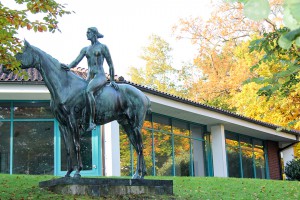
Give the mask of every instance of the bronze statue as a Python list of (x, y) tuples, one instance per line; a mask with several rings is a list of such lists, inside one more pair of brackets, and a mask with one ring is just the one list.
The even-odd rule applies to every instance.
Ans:
[[(64, 140), (67, 154), (67, 170), (66, 177), (70, 177), (71, 172), (76, 169), (75, 177), (80, 177), (80, 172), (82, 169), (82, 162), (80, 152), (80, 127), (84, 126), (86, 111), (87, 98), (86, 97), (87, 89), (91, 83), (94, 84), (91, 80), (99, 75), (101, 78), (95, 80), (95, 83), (101, 82), (102, 86), (91, 86), (90, 91), (94, 90), (95, 106), (95, 114), (94, 123), (100, 125), (116, 120), (124, 129), (137, 153), (138, 157), (136, 169), (133, 179), (139, 179), (144, 177), (146, 173), (145, 163), (143, 153), (143, 147), (141, 131), (144, 121), (146, 113), (151, 111), (150, 102), (146, 95), (136, 88), (127, 84), (118, 84), (118, 86), (113, 82), (110, 83), (115, 87), (106, 86), (104, 80), (103, 67), (102, 69), (103, 58), (110, 59), (108, 55), (99, 51), (94, 51), (91, 46), (91, 52), (87, 49), (85, 53), (79, 55), (88, 57), (92, 53), (102, 55), (88, 58), (89, 64), (89, 76), (95, 76), (89, 78), (88, 81), (78, 76), (69, 70), (65, 70), (60, 62), (38, 48), (31, 45), (25, 41), (23, 52), (16, 55), (16, 57), (21, 63), (21, 68), (36, 68), (40, 73), (43, 78), (45, 83), (51, 94), (51, 109), (55, 117), (59, 123), (59, 128)], [(113, 81), (113, 68), (111, 64), (111, 81)], [(97, 43), (100, 49), (105, 49), (105, 47)], [(73, 160), (76, 160), (76, 165), (73, 165)], [(82, 59), (78, 58), (76, 62)]]
[(107, 82), (105, 73), (103, 67), (104, 57), (109, 66), (110, 84), (116, 89), (118, 89), (118, 85), (114, 82), (114, 69), (112, 60), (110, 55), (109, 50), (106, 45), (102, 44), (98, 41), (98, 38), (103, 38), (104, 36), (98, 32), (97, 28), (92, 27), (87, 29), (87, 39), (91, 41), (91, 46), (83, 48), (77, 58), (68, 66), (62, 64), (62, 67), (67, 70), (71, 68), (76, 67), (83, 58), (86, 57), (88, 61), (88, 72), (87, 77), (88, 85), (85, 91), (89, 108), (90, 115), (89, 120), (89, 126), (87, 132), (93, 130), (96, 126), (94, 122), (95, 118), (95, 103), (94, 92), (100, 90)]

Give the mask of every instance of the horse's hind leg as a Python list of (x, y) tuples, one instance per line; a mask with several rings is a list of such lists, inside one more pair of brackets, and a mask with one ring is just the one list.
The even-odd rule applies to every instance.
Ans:
[(138, 171), (140, 175), (140, 179), (141, 178), (143, 179), (146, 174), (146, 168), (143, 152), (143, 147), (142, 136), (140, 128), (135, 128), (135, 130), (134, 131), (137, 138), (137, 142), (138, 156), (138, 160), (139, 164), (138, 167), (139, 167)]
[(70, 177), (70, 175), (73, 170), (71, 154), (72, 150), (72, 138), (71, 138), (69, 133), (68, 132), (67, 128), (64, 126), (60, 125), (59, 128), (61, 133), (63, 137), (64, 142), (66, 151), (67, 163), (67, 172), (65, 176), (66, 177)]
[(130, 127), (132, 126), (128, 124), (124, 125), (122, 125), (128, 137), (136, 152), (138, 156), (137, 164), (135, 173), (134, 174), (132, 177), (132, 179), (139, 179), (142, 177), (139, 175), (141, 171), (140, 162), (141, 164), (140, 158), (142, 157), (140, 157), (142, 150), (140, 147), (141, 147), (138, 137), (136, 133), (137, 133), (134, 128)]

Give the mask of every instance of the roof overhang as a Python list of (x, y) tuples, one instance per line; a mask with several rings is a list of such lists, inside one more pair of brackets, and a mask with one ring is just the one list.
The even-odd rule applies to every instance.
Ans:
[(207, 125), (209, 132), (211, 126), (223, 124), (226, 131), (230, 131), (238, 133), (265, 140), (269, 140), (281, 142), (286, 143), (293, 142), (298, 140), (298, 136), (297, 134), (282, 132), (284, 131), (277, 131), (276, 129), (267, 127), (254, 123), (240, 119), (235, 117), (220, 113), (214, 111), (192, 105), (187, 104), (170, 99), (169, 99), (149, 93), (146, 93), (152, 103), (152, 110), (157, 113), (170, 116), (176, 118), (182, 119), (193, 122), (202, 124)]

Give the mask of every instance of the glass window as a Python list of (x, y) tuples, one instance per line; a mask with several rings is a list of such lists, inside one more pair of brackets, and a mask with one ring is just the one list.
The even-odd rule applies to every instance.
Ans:
[(120, 158), (121, 176), (131, 176), (131, 157), (130, 146), (130, 142), (127, 135), (121, 125), (120, 127), (119, 125), (120, 129)]
[(144, 148), (143, 153), (146, 165), (147, 173), (148, 177), (149, 176), (153, 175), (153, 163), (152, 156), (153, 158), (152, 151), (152, 132), (148, 130), (144, 129), (142, 129), (142, 135)]
[(175, 162), (175, 175), (178, 176), (189, 176), (190, 174), (190, 140), (191, 139), (178, 136), (174, 136), (174, 144)]
[(242, 137), (240, 137), (240, 145), (242, 154), (242, 158), (243, 176), (245, 178), (254, 178), (253, 160), (253, 152), (251, 140), (250, 138)]
[(256, 178), (266, 179), (266, 175), (265, 170), (266, 172), (265, 165), (265, 158), (263, 146), (263, 142), (258, 140), (253, 140), (254, 148), (255, 167), (256, 173)]
[(172, 148), (172, 140), (171, 135), (158, 132), (154, 132), (154, 137), (155, 157), (155, 162), (156, 174), (159, 176), (172, 176), (173, 174), (172, 172), (173, 170)]
[(153, 115), (153, 129), (160, 130), (164, 131), (171, 132), (171, 124), (170, 119), (164, 116), (157, 115)]
[(54, 166), (54, 123), (52, 122), (14, 122), (14, 135), (13, 142), (14, 140), (13, 149), (13, 161), (14, 159), (13, 168), (13, 174), (53, 174)]
[(3, 119), (10, 119), (10, 103), (7, 102), (3, 103), (5, 102), (0, 102), (0, 120)]
[(194, 176), (205, 176), (205, 159), (204, 155), (205, 150), (204, 135), (204, 127), (202, 126), (191, 124), (190, 127), (190, 133), (193, 138), (201, 139), (202, 141), (192, 139), (192, 147), (193, 153), (192, 155)]
[(205, 164), (204, 149), (204, 145), (205, 147), (204, 141), (192, 140), (193, 154), (193, 161), (194, 175), (197, 176), (205, 176)]
[(83, 170), (91, 170), (93, 169), (92, 154), (93, 151), (92, 146), (92, 133), (90, 130), (90, 132), (86, 132), (82, 135), (81, 135), (80, 140), (81, 150), (80, 148), (81, 159), (82, 157)]
[(144, 125), (143, 123), (143, 128), (152, 128), (151, 117), (150, 113), (149, 115), (148, 113), (145, 118)]
[(254, 178), (253, 160), (253, 152), (251, 150), (245, 149), (242, 148), (242, 161), (243, 173), (243, 177), (246, 178)]
[[(263, 141), (236, 134), (226, 133), (226, 143), (227, 155), (228, 167), (229, 177), (233, 177), (254, 178), (266, 178), (265, 171), (265, 165), (264, 152)], [(242, 171), (242, 175), (240, 175), (240, 168)]]
[(191, 125), (190, 126), (191, 136), (194, 138), (203, 139), (204, 137), (204, 130), (203, 126)]
[(241, 177), (240, 170), (240, 165), (241, 167), (240, 160), (239, 148), (234, 147), (230, 146), (227, 146), (226, 149), (227, 153), (228, 171), (229, 174), (227, 175), (230, 177)]
[(189, 133), (188, 124), (185, 122), (177, 120), (172, 120), (172, 129), (174, 134), (179, 134), (177, 135), (181, 134), (180, 135), (188, 136), (190, 135)]
[[(146, 116), (142, 131), (143, 142), (144, 146), (144, 155), (147, 168), (147, 175), (170, 176), (176, 175), (179, 176), (205, 176), (206, 172), (207, 158), (206, 151), (209, 155), (209, 162), (212, 162), (210, 158), (211, 156), (210, 146), (205, 143), (204, 132), (205, 127), (200, 125), (194, 124), (177, 119), (153, 113)], [(121, 174), (124, 175), (131, 175), (133, 169), (132, 162), (135, 167), (136, 164), (136, 153), (130, 145), (126, 135), (120, 126)], [(207, 167), (207, 169), (211, 169), (211, 167)]]
[[(80, 150), (83, 167), (83, 170), (92, 170), (92, 164), (93, 166), (92, 157), (92, 133), (91, 131), (89, 132), (85, 132), (85, 133), (81, 135), (80, 140), (81, 149)], [(63, 138), (63, 136), (61, 133), (61, 169), (62, 171), (66, 171), (67, 169), (67, 159), (65, 145)], [(72, 161), (75, 162), (77, 161), (73, 159)]]
[(45, 118), (49, 119), (50, 118), (54, 118), (52, 114), (50, 109), (49, 102), (37, 102), (33, 103), (22, 102), (18, 103), (14, 103), (14, 118), (19, 119), (41, 119)]
[(241, 166), (240, 159), (240, 152), (239, 147), (238, 136), (234, 134), (228, 133), (225, 134), (226, 138), (226, 150), (227, 154), (228, 172), (228, 176), (231, 177), (241, 177), (240, 170), (240, 164)]
[(10, 173), (10, 122), (1, 122), (0, 120), (0, 173)]

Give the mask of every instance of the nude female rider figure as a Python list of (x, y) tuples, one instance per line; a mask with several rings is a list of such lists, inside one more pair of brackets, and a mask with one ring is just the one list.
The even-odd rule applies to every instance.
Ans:
[(87, 81), (89, 82), (85, 92), (88, 100), (88, 106), (90, 111), (89, 122), (89, 126), (86, 131), (90, 131), (96, 128), (95, 121), (95, 105), (94, 92), (100, 89), (107, 83), (107, 79), (103, 68), (104, 58), (109, 66), (110, 82), (111, 86), (118, 90), (118, 86), (114, 80), (114, 68), (112, 60), (108, 49), (106, 45), (102, 44), (98, 41), (98, 38), (103, 38), (104, 36), (98, 32), (97, 28), (93, 27), (87, 29), (87, 39), (91, 41), (91, 45), (82, 49), (80, 53), (76, 59), (70, 64), (68, 66), (63, 64), (61, 65), (65, 70), (69, 70), (74, 67), (77, 66), (80, 61), (86, 56), (88, 63), (88, 68)]

